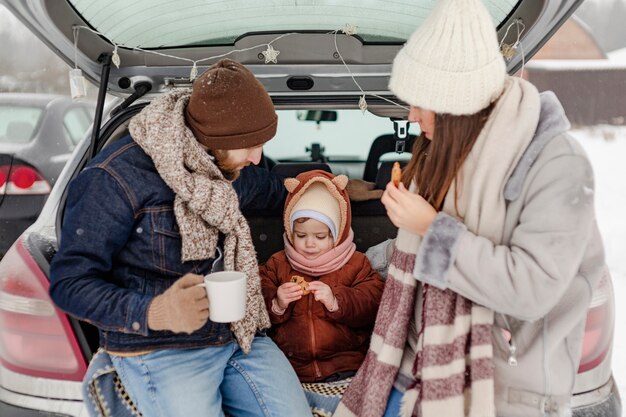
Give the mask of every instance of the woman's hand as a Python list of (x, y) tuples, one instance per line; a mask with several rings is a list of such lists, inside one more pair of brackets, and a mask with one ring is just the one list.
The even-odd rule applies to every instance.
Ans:
[(320, 281), (313, 281), (309, 283), (309, 290), (313, 293), (315, 300), (321, 302), (325, 306), (328, 311), (334, 311), (338, 308), (336, 299), (330, 287), (326, 284)]
[(278, 287), (276, 298), (276, 302), (278, 307), (282, 309), (286, 309), (291, 302), (296, 301), (302, 298), (302, 288), (296, 283), (289, 282), (283, 284)]
[(421, 236), (425, 234), (436, 216), (437, 212), (423, 197), (406, 189), (402, 182), (397, 188), (391, 181), (387, 186), (381, 200), (385, 207), (389, 218), (396, 227)]

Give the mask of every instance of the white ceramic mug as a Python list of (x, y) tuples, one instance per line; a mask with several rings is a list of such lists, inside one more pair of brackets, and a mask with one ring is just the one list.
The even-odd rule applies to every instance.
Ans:
[(221, 271), (206, 275), (204, 278), (204, 283), (199, 285), (205, 287), (209, 302), (209, 314), (210, 320), (214, 322), (227, 323), (234, 322), (243, 319), (245, 315), (247, 296), (247, 281), (245, 273), (236, 271)]

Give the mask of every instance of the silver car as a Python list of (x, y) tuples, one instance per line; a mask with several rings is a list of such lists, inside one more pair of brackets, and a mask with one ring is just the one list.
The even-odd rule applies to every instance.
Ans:
[(0, 256), (4, 255), (11, 245), (37, 218), (56, 180), (75, 147), (84, 136), (93, 120), (95, 104), (87, 102), (74, 102), (67, 96), (43, 94), (11, 93), (1, 93), (0, 98)]
[[(270, 92), (279, 114), (279, 133), (267, 148), (262, 168), (290, 170), (289, 163), (307, 164), (362, 179), (366, 171), (368, 179), (383, 183), (390, 152), (406, 150), (411, 137), (406, 122), (407, 110), (399, 105), (387, 88), (392, 60), (410, 34), (421, 24), (435, 3), (431, 0), (395, 1), (260, 1), (246, 0), (186, 1), (16, 0), (0, 0), (66, 62), (81, 69), (85, 78), (101, 87), (91, 140), (82, 140), (54, 187), (38, 220), (18, 239), (0, 263), (0, 415), (41, 416), (87, 416), (81, 400), (81, 382), (88, 363), (98, 346), (97, 331), (87, 323), (75, 321), (56, 308), (47, 295), (49, 264), (57, 249), (68, 184), (97, 152), (126, 133), (128, 121), (153, 97), (174, 87), (190, 86), (192, 77), (225, 55), (247, 65)], [(610, 280), (596, 288), (588, 316), (582, 358), (575, 383), (573, 404), (575, 416), (621, 416), (621, 403), (612, 377), (611, 356), (614, 320), (614, 299)], [(580, 0), (491, 0), (486, 2), (507, 52), (509, 73), (515, 73), (574, 11)], [(358, 250), (363, 250), (396, 233), (378, 201), (353, 205), (353, 226)], [(280, 245), (281, 227), (280, 212), (247, 213), (261, 260)], [(118, 106), (111, 111), (104, 111), (104, 92), (118, 96)], [(80, 95), (82, 79), (75, 78), (74, 93)]]

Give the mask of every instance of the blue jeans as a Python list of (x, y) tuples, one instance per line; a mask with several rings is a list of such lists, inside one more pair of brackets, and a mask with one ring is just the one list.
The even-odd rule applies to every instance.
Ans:
[(385, 412), (383, 417), (399, 417), (400, 413), (401, 400), (403, 395), (404, 394), (395, 388), (393, 388), (389, 396)]
[(147, 417), (204, 417), (225, 416), (224, 411), (235, 417), (297, 417), (312, 416), (297, 376), (284, 355), (269, 337), (256, 336), (249, 354), (245, 355), (235, 341), (225, 345), (194, 349), (172, 349), (155, 351), (144, 355), (127, 357), (111, 355), (111, 359), (123, 384), (143, 415)]

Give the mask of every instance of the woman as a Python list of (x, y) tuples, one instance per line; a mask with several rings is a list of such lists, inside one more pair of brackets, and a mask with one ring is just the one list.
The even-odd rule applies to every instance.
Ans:
[(390, 219), (399, 229), (390, 262), (389, 273), (368, 355), (334, 416), (522, 416), (569, 415), (571, 395), (581, 351), (584, 324), (593, 286), (607, 273), (601, 240), (595, 221), (592, 168), (580, 146), (564, 132), (570, 127), (559, 102), (551, 92), (541, 94), (527, 81), (507, 76), (490, 15), (479, 0), (441, 0), (431, 14), (398, 54), (393, 65), (389, 89), (410, 105), (409, 121), (418, 123), (422, 131), (399, 188), (389, 184), (382, 199)]

